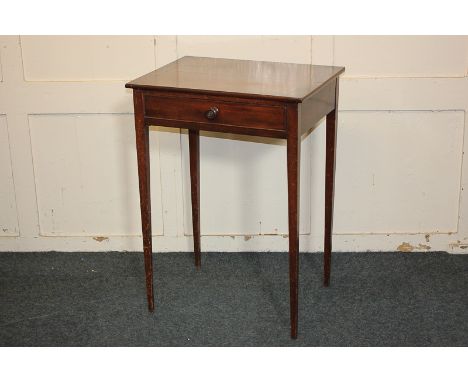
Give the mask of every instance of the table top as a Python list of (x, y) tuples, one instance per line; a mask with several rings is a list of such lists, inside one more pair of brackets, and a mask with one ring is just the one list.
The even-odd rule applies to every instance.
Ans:
[(320, 89), (324, 85), (345, 71), (343, 67), (257, 61), (185, 56), (173, 62), (132, 81), (126, 84), (127, 88), (181, 91), (206, 94), (224, 94), (249, 98), (266, 99), (274, 99), (300, 102)]

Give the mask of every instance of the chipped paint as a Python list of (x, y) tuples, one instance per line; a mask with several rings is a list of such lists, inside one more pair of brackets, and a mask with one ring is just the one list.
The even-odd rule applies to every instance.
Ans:
[(431, 248), (430, 246), (422, 244), (419, 244), (417, 248), (418, 249), (430, 250)]
[(397, 251), (404, 252), (410, 252), (414, 250), (414, 247), (408, 243), (406, 242), (404, 242), (397, 247)]
[(283, 238), (287, 238), (290, 236), (287, 234), (283, 234), (282, 236)]
[(244, 237), (244, 241), (248, 241), (253, 237), (250, 235), (245, 235)]
[(422, 244), (418, 244), (417, 246), (414, 246), (407, 242), (404, 242), (397, 247), (397, 251), (402, 252), (411, 252), (414, 250), (430, 250), (431, 248), (430, 246)]
[(109, 240), (109, 237), (103, 236), (95, 236), (97, 237), (93, 237), (93, 241), (94, 240), (98, 242), (101, 242), (105, 240)]
[(425, 237), (426, 242), (429, 243), (430, 239), (430, 234), (426, 234)]
[(449, 245), (450, 249), (454, 250), (455, 249), (467, 249), (468, 247), (468, 243), (464, 242), (462, 242), (459, 240), (458, 239), (456, 243), (450, 243)]

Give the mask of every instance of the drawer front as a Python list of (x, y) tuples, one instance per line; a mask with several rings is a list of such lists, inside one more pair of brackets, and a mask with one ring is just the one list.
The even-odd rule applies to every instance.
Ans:
[[(240, 127), (254, 129), (277, 130), (285, 130), (285, 107), (281, 105), (267, 105), (245, 102), (233, 102), (213, 99), (179, 98), (146, 95), (145, 100), (145, 116), (169, 121), (190, 122), (204, 125), (209, 127), (210, 124), (219, 126)], [(216, 110), (214, 117), (213, 112), (209, 113), (209, 110)]]

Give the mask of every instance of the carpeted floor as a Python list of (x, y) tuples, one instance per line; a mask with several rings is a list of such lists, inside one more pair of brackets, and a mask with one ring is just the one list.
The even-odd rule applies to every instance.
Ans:
[(468, 346), (468, 256), (439, 253), (338, 253), (333, 256), (331, 287), (321, 287), (321, 254), (303, 254), (300, 259), (299, 338), (294, 341), (289, 336), (288, 258), (286, 253), (203, 253), (201, 271), (194, 270), (192, 253), (156, 254), (155, 259), (155, 282), (156, 312), (150, 315), (146, 305), (142, 254), (132, 253), (0, 253), (0, 346)]

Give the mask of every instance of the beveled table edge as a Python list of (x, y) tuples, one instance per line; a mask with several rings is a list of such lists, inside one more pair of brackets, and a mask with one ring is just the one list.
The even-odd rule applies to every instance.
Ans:
[[(331, 76), (319, 86), (309, 93), (302, 97), (291, 97), (274, 95), (250, 93), (245, 93), (233, 92), (218, 90), (200, 89), (165, 86), (142, 85), (132, 83), (152, 72), (150, 72), (145, 74), (125, 84), (125, 88), (148, 90), (173, 91), (189, 94), (221, 95), (232, 97), (236, 97), (248, 99), (256, 99), (273, 100), (292, 103), (301, 103), (306, 99), (313, 95), (331, 81), (335, 79), (345, 72), (345, 67), (325, 65), (304, 64), (268, 61), (242, 60), (241, 61), (263, 62), (272, 63), (318, 66), (333, 67), (339, 69), (333, 76)], [(210, 58), (214, 57), (191, 56), (185, 56), (181, 58), (187, 57)], [(172, 62), (162, 66), (155, 70), (158, 70), (174, 62)]]

